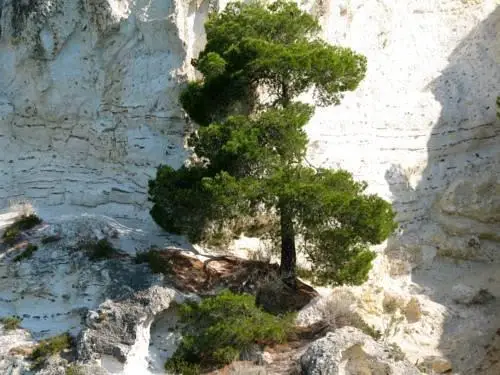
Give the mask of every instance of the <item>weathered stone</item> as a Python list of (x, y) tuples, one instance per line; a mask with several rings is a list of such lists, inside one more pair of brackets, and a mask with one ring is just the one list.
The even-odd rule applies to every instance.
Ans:
[(261, 353), (258, 363), (262, 365), (269, 365), (273, 363), (273, 359), (271, 354), (265, 351)]
[(34, 343), (28, 332), (19, 329), (14, 331), (10, 331), (6, 335), (4, 331), (0, 333), (0, 374), (18, 375), (22, 375), (30, 369), (30, 363), (26, 360), (24, 355), (28, 353), (30, 348), (34, 346)]
[(312, 343), (300, 359), (302, 374), (307, 375), (351, 375), (366, 374), (389, 375), (420, 375), (420, 372), (410, 363), (406, 360), (396, 360), (391, 357), (389, 348), (385, 347), (357, 329), (352, 327), (345, 327), (329, 333), (324, 337)]
[(67, 360), (61, 359), (57, 354), (47, 359), (42, 368), (35, 373), (38, 375), (66, 375), (66, 368), (68, 364)]
[[(493, 175), (478, 175), (474, 179), (460, 179), (453, 182), (444, 193), (439, 203), (442, 210), (448, 214), (468, 217), (483, 223), (496, 223), (500, 222), (500, 177)], [(496, 236), (496, 233), (491, 234)]]
[(98, 318), (91, 311), (87, 317), (87, 328), (83, 330), (78, 340), (78, 359), (85, 361), (95, 359), (104, 354), (112, 356), (123, 363), (127, 360), (129, 352), (138, 339), (138, 333), (142, 326), (148, 331), (156, 315), (168, 309), (176, 297), (176, 291), (158, 286), (154, 286), (146, 290), (140, 291), (125, 301), (115, 301), (109, 300), (100, 305)]
[(424, 368), (433, 373), (438, 374), (451, 373), (452, 369), (452, 363), (447, 359), (442, 357), (434, 356), (429, 356), (424, 358), (422, 362), (419, 363), (419, 368)]

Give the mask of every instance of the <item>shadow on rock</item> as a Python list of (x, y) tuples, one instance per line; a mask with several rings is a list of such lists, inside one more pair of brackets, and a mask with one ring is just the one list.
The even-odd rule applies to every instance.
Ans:
[(496, 119), (495, 100), (499, 94), (500, 70), (498, 34), (500, 22), (500, 6), (494, 11), (459, 43), (448, 58), (448, 65), (429, 86), (442, 108), (440, 116), (434, 125), (427, 144), (427, 164), (416, 184), (412, 172), (397, 164), (390, 167), (385, 176), (392, 192), (401, 227), (398, 234), (389, 240), (386, 254), (391, 260), (391, 272), (394, 277), (411, 273), (412, 281), (420, 287), (419, 293), (425, 294), (433, 301), (447, 307), (438, 348), (451, 362), (455, 372), (480, 374), (485, 353), (500, 326), (498, 315), (500, 308), (500, 216), (500, 121)]

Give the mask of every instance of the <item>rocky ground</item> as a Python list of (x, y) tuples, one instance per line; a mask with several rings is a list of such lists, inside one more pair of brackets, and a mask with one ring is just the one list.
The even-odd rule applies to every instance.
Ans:
[[(123, 251), (115, 252), (107, 259), (93, 259), (82, 244), (106, 238), (118, 249), (120, 244), (135, 241), (139, 250), (144, 244), (134, 232), (105, 217), (82, 216), (44, 222), (22, 233), (14, 245), (3, 244), (0, 253), (0, 317), (18, 316), (22, 319), (19, 329), (0, 329), (0, 373), (12, 375), (29, 374), (61, 375), (82, 374), (162, 374), (164, 361), (174, 352), (181, 335), (176, 330), (176, 303), (213, 294), (224, 288), (253, 293), (259, 284), (275, 272), (275, 265), (226, 255), (201, 254), (194, 249), (157, 248), (163, 273), (153, 273), (146, 263), (137, 262), (133, 254)], [(471, 276), (457, 284), (458, 271), (444, 261), (439, 261), (434, 269), (417, 269), (413, 277), (441, 280), (442, 286), (433, 290), (433, 298), (428, 298), (430, 292), (409, 279), (390, 279), (379, 271), (388, 265), (379, 260), (370, 282), (359, 288), (317, 288), (317, 293), (304, 283), (299, 297), (294, 300), (300, 310), (297, 320), (300, 330), (287, 344), (258, 350), (215, 374), (403, 374), (438, 373), (494, 375), (498, 365), (498, 292), (492, 280), (489, 289), (480, 287)], [(74, 338), (74, 347), (48, 359), (41, 368), (33, 369), (29, 357), (39, 341), (68, 331)], [(26, 249), (29, 243), (39, 247), (32, 256), (18, 261), (13, 260)], [(15, 219), (13, 215), (3, 215), (3, 226)], [(479, 267), (465, 263), (459, 267)]]

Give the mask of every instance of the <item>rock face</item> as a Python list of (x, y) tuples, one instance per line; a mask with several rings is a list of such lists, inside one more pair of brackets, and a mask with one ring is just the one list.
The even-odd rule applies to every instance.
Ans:
[[(188, 128), (178, 103), (178, 95), (183, 82), (194, 75), (189, 63), (202, 47), (205, 39), (203, 25), (209, 10), (223, 8), (225, 1), (33, 0), (0, 1), (0, 205), (5, 207), (10, 199), (31, 199), (46, 213), (88, 211), (107, 214), (117, 218), (147, 218), (147, 183), (160, 163), (178, 166), (185, 160), (183, 136)], [(498, 141), (498, 128), (493, 124), (499, 74), (495, 24), (498, 17), (495, 0), (477, 1), (447, 0), (326, 1), (302, 2), (303, 7), (320, 17), (326, 40), (349, 46), (369, 57), (368, 76), (358, 90), (347, 95), (341, 106), (319, 109), (307, 130), (311, 139), (309, 160), (317, 165), (347, 168), (370, 183), (370, 188), (395, 202), (402, 225), (411, 227), (424, 221), (437, 194), (459, 180), (471, 181), (470, 173), (493, 176), (499, 163), (494, 146)]]
[[(318, 109), (307, 129), (310, 139), (308, 161), (317, 166), (346, 168), (369, 183), (369, 189), (393, 201), (401, 228), (388, 242), (384, 261), (379, 261), (365, 300), (376, 300), (379, 286), (403, 288), (397, 293), (418, 294), (419, 304), (408, 309), (406, 331), (412, 333), (404, 349), (415, 360), (442, 352), (460, 372), (473, 374), (496, 330), (500, 296), (500, 201), (500, 127), (494, 110), (500, 79), (500, 8), (497, 0), (375, 0), (325, 1), (307, 0), (300, 5), (320, 18), (327, 41), (349, 46), (368, 57), (368, 75), (356, 92), (347, 94), (339, 106)], [(205, 42), (203, 23), (210, 9), (222, 9), (226, 1), (92, 0), (0, 0), (0, 209), (19, 199), (32, 200), (43, 218), (86, 212), (105, 214), (127, 223), (140, 219), (148, 224), (147, 181), (154, 176), (158, 163), (180, 166), (185, 159), (184, 135), (191, 127), (179, 107), (178, 95), (184, 81), (195, 76), (189, 63)], [(145, 281), (141, 266), (119, 262), (88, 264), (84, 258), (67, 251), (81, 235), (103, 236), (102, 230), (138, 235), (127, 243), (134, 247), (140, 234), (117, 223), (102, 227), (89, 218), (85, 224), (65, 227), (68, 234), (60, 245), (39, 251), (32, 260), (12, 266), (8, 256), (0, 261), (0, 315), (20, 314), (35, 338), (68, 329), (77, 330), (86, 309), (95, 309), (107, 299), (129, 300), (138, 290), (146, 290), (158, 281), (152, 276)], [(166, 337), (168, 325), (160, 318), (151, 326)], [(489, 303), (471, 303), (476, 297)]]
[(29, 369), (29, 364), (20, 356), (16, 356), (11, 353), (14, 348), (30, 348), (33, 344), (33, 340), (28, 332), (21, 330), (17, 330), (6, 332), (2, 327), (2, 331), (0, 334), (0, 373), (4, 374), (13, 375), (23, 374), (23, 371)]
[[(82, 371), (92, 374), (116, 373), (117, 369), (123, 374), (144, 374), (161, 372), (166, 358), (172, 354), (179, 337), (172, 329), (176, 322), (175, 312), (171, 308), (171, 303), (184, 301), (185, 295), (163, 285), (163, 277), (152, 274), (146, 264), (135, 264), (131, 256), (124, 253), (114, 259), (90, 260), (82, 249), (82, 242), (107, 237), (118, 247), (120, 242), (128, 240), (140, 245), (131, 227), (127, 230), (115, 221), (105, 217), (83, 216), (63, 219), (57, 222), (45, 222), (25, 233), (20, 246), (28, 242), (40, 246), (31, 258), (16, 262), (12, 260), (23, 250), (4, 246), (0, 251), (0, 317), (17, 316), (22, 318), (21, 329), (10, 332), (0, 331), (0, 374), (28, 374), (29, 364), (24, 358), (38, 340), (68, 331), (74, 336), (78, 336), (76, 357), (82, 364)], [(39, 375), (64, 375), (68, 362), (64, 359), (54, 358), (40, 370)], [(49, 236), (58, 240), (44, 243)]]
[[(23, 320), (23, 326), (31, 331), (35, 338), (60, 333), (67, 330), (77, 333), (87, 309), (94, 309), (107, 299), (123, 299), (129, 297), (136, 291), (145, 289), (159, 282), (158, 278), (150, 273), (146, 265), (136, 265), (130, 260), (115, 259), (93, 262), (81, 250), (81, 242), (93, 239), (108, 237), (117, 229), (113, 220), (109, 222), (99, 217), (81, 217), (72, 219), (66, 218), (59, 222), (45, 223), (31, 231), (27, 241), (40, 247), (32, 257), (21, 262), (13, 262), (13, 258), (22, 250), (3, 250), (0, 265), (0, 316), (19, 315)], [(61, 240), (44, 245), (41, 240), (56, 233), (61, 235)]]
[(391, 353), (390, 349), (374, 341), (371, 337), (352, 327), (345, 327), (334, 332), (328, 333), (325, 337), (318, 340), (311, 344), (307, 351), (302, 356), (300, 360), (302, 373), (306, 375), (355, 375), (362, 374), (385, 375), (397, 375), (401, 374), (410, 375), (419, 375), (420, 371), (405, 359), (395, 358)]
[[(161, 370), (166, 359), (172, 354), (175, 349), (176, 339), (170, 345), (170, 350), (155, 359), (149, 356), (151, 337), (151, 328), (153, 323), (160, 315), (168, 310), (173, 302), (181, 303), (184, 299), (175, 290), (158, 286), (138, 292), (128, 299), (123, 301), (113, 301), (109, 300), (100, 305), (98, 311), (88, 311), (86, 322), (86, 326), (79, 336), (77, 347), (77, 355), (79, 360), (84, 362), (99, 361), (105, 369), (114, 370), (118, 369), (125, 374), (142, 373), (151, 367), (155, 371)], [(169, 322), (172, 329), (176, 319), (171, 316)]]
[(147, 180), (154, 176), (156, 166), (162, 162), (179, 166), (184, 159), (183, 138), (186, 123), (177, 103), (180, 84), (186, 77), (185, 65), (191, 56), (187, 42), (201, 25), (192, 24), (203, 12), (180, 1), (127, 2), (100, 0), (15, 1), (0, 1), (0, 144), (1, 152), (0, 205), (5, 206), (11, 198), (24, 197), (38, 202), (43, 207), (59, 208), (72, 207), (67, 211), (90, 210), (118, 217), (147, 217), (146, 203)]
[(91, 311), (87, 314), (87, 329), (83, 331), (78, 344), (79, 359), (87, 362), (97, 355), (102, 354), (114, 356), (121, 362), (125, 362), (132, 346), (136, 343), (138, 332), (138, 327), (144, 325), (148, 330), (156, 315), (168, 309), (175, 296), (175, 291), (160, 287), (153, 287), (136, 294), (129, 299), (119, 302), (109, 300), (99, 306), (99, 312)]

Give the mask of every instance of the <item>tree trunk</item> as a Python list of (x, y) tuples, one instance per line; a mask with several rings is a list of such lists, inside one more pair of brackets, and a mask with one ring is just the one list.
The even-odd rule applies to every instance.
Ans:
[(295, 235), (293, 221), (293, 217), (289, 210), (282, 206), (280, 209), (281, 239), (281, 254), (280, 275), (282, 280), (288, 285), (294, 288), (296, 287), (296, 258)]
[[(281, 242), (281, 253), (280, 276), (282, 281), (289, 286), (295, 289), (297, 288), (296, 277), (296, 255), (295, 234), (292, 211), (287, 206), (287, 204), (280, 199), (279, 208), (280, 208)], [(289, 88), (285, 79), (283, 79), (281, 83), (282, 89), (281, 96), (283, 108), (287, 108), (290, 103)]]

